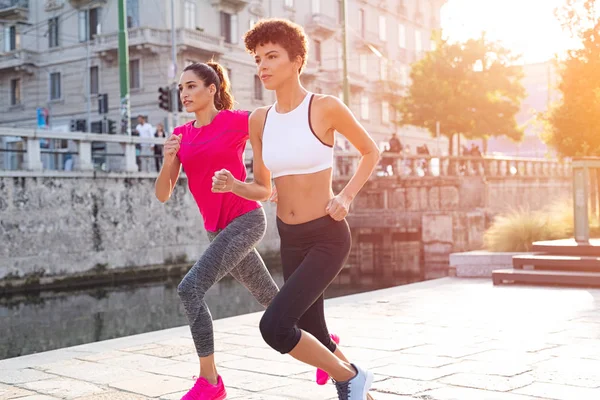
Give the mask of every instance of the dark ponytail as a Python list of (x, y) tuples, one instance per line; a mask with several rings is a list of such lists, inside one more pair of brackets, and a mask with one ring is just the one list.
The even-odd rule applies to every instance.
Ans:
[(220, 110), (222, 109), (229, 110), (233, 109), (234, 99), (233, 95), (231, 94), (231, 90), (229, 78), (225, 69), (218, 63), (213, 61), (206, 62), (206, 64), (213, 69), (216, 73), (220, 81), (220, 86), (221, 87), (217, 86), (218, 92), (215, 98), (215, 104), (216, 108)]
[(217, 110), (229, 110), (233, 109), (234, 99), (230, 91), (230, 84), (229, 79), (225, 70), (221, 65), (214, 61), (210, 61), (205, 64), (203, 63), (194, 63), (187, 66), (184, 70), (185, 71), (191, 70), (202, 80), (207, 87), (214, 83), (216, 89), (216, 93), (214, 97), (214, 104)]

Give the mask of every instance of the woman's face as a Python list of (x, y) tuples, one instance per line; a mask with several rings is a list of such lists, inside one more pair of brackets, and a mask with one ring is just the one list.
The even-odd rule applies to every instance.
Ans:
[(194, 71), (189, 70), (183, 72), (180, 78), (179, 85), (179, 91), (180, 99), (187, 112), (193, 113), (212, 106), (214, 102), (214, 96), (217, 89), (213, 83), (207, 87), (202, 79), (198, 77)]
[(295, 60), (290, 60), (288, 52), (279, 44), (269, 43), (257, 46), (255, 50), (255, 60), (257, 67), (257, 72), (265, 88), (269, 90), (275, 90), (291, 79), (297, 79), (299, 69), (301, 65), (300, 56)]
[(163, 124), (159, 123), (158, 125), (157, 123), (157, 133), (162, 136), (164, 136), (164, 128)]

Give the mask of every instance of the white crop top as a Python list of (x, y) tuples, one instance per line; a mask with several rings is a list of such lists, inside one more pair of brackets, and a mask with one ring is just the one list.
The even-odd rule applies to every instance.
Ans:
[(312, 128), (310, 121), (310, 113), (313, 97), (313, 93), (308, 93), (300, 105), (290, 112), (283, 114), (276, 112), (276, 103), (267, 111), (262, 138), (262, 153), (264, 164), (271, 172), (274, 178), (282, 176), (314, 173), (333, 167), (333, 147), (321, 141)]

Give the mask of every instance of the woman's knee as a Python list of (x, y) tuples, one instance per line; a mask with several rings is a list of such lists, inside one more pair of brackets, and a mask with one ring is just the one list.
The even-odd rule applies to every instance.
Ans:
[(299, 338), (298, 336), (299, 330), (293, 325), (288, 325), (282, 322), (284, 320), (271, 310), (267, 309), (261, 319), (259, 326), (261, 334), (264, 340), (268, 345), (282, 354), (286, 354), (294, 348)]
[(190, 300), (198, 296), (202, 296), (198, 293), (196, 291), (193, 277), (188, 273), (182, 280), (179, 284), (177, 288), (177, 292), (181, 300), (185, 302)]

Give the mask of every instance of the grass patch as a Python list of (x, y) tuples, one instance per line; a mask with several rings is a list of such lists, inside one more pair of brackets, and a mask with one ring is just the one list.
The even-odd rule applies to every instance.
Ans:
[[(504, 214), (497, 216), (491, 226), (484, 234), (483, 242), (486, 250), (497, 252), (524, 252), (531, 251), (533, 242), (547, 240), (554, 240), (572, 237), (574, 230), (574, 220), (572, 203), (568, 201), (560, 201), (540, 210), (520, 209), (512, 210)], [(600, 236), (600, 229), (599, 220), (590, 214), (590, 236), (595, 237)]]

